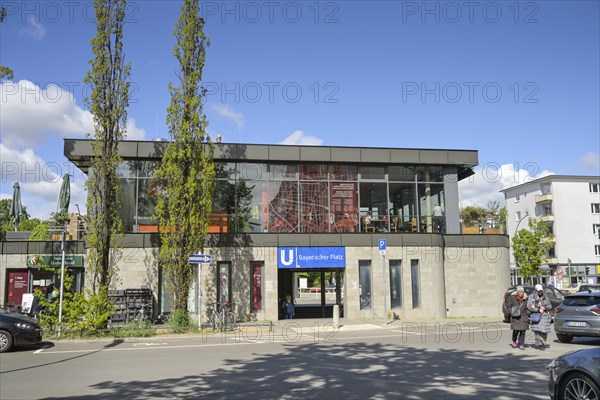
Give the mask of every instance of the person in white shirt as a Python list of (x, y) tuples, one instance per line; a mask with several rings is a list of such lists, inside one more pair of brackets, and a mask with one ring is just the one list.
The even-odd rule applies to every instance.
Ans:
[(445, 223), (444, 210), (442, 206), (438, 203), (437, 205), (433, 207), (433, 215), (434, 221), (437, 226), (439, 234), (440, 233), (444, 233), (445, 231)]

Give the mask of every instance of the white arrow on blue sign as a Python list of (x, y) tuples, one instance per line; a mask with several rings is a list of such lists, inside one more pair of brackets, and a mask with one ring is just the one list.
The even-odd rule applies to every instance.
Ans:
[(212, 261), (212, 255), (204, 254), (190, 254), (188, 258), (188, 263), (211, 263)]

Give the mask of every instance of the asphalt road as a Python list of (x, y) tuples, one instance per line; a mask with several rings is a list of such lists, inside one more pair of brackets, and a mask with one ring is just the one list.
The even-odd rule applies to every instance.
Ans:
[[(234, 335), (206, 335), (158, 336), (142, 339), (55, 342), (0, 355), (0, 399), (14, 399), (197, 398), (220, 399), (392, 399), (547, 399), (547, 364), (556, 356), (575, 349), (600, 345), (600, 340), (581, 338), (570, 344), (559, 343), (552, 332), (549, 339), (551, 347), (545, 351), (512, 349), (509, 326), (500, 322), (482, 322), (446, 321), (441, 323), (397, 322), (384, 328), (366, 323), (345, 326), (337, 331), (321, 322), (301, 326), (294, 322), (277, 326), (271, 334), (267, 328), (246, 328)], [(527, 342), (533, 344), (533, 337), (528, 335)]]

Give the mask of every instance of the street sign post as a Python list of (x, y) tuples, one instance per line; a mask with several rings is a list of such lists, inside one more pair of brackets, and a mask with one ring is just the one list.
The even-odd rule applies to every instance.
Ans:
[(379, 253), (382, 257), (382, 269), (383, 289), (384, 317), (384, 322), (387, 327), (387, 311), (386, 278), (385, 258), (386, 254), (386, 239), (379, 239), (378, 242)]
[(200, 263), (198, 264), (205, 263), (211, 263), (212, 261), (212, 255), (204, 254), (190, 254), (188, 257), (188, 263)]
[(198, 264), (197, 279), (197, 304), (196, 308), (198, 316), (198, 326), (200, 330), (202, 328), (201, 321), (201, 268), (202, 264), (207, 263), (212, 263), (212, 255), (206, 254), (190, 254), (188, 257), (188, 263), (193, 264)]

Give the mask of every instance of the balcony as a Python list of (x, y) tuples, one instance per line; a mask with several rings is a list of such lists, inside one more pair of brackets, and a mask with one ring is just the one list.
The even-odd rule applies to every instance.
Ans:
[(555, 218), (553, 214), (546, 214), (548, 215), (543, 215), (539, 217), (541, 221), (547, 223), (556, 221), (555, 220)]
[(552, 238), (542, 238), (541, 241), (543, 243), (556, 243), (556, 237), (553, 236)]
[(545, 258), (546, 264), (551, 265), (560, 263), (557, 257), (552, 257), (554, 258)]
[(536, 204), (546, 202), (551, 202), (553, 199), (553, 195), (551, 194), (547, 194), (543, 195), (536, 195), (534, 198), (534, 200)]

